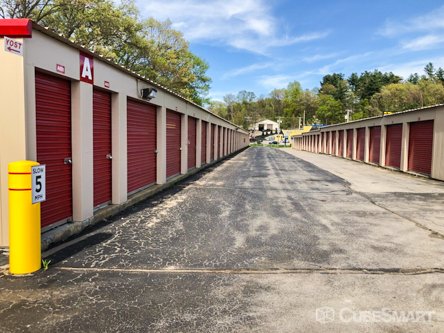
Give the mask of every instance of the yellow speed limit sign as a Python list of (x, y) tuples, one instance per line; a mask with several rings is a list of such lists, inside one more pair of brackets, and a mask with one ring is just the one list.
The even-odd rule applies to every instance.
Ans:
[(43, 202), (46, 200), (46, 165), (39, 165), (37, 166), (33, 166), (32, 169), (31, 173), (32, 177), (32, 204)]

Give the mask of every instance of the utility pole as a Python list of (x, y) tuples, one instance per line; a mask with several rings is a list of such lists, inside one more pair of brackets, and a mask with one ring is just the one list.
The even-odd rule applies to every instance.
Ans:
[(306, 112), (304, 107), (303, 116), (303, 127), (305, 127), (306, 121), (305, 122), (306, 118)]

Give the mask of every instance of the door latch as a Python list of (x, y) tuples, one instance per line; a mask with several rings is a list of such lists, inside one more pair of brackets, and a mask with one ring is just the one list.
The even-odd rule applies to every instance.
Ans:
[(114, 159), (113, 158), (111, 154), (107, 154), (106, 157), (106, 159), (110, 160)]
[(71, 165), (72, 163), (72, 158), (70, 157), (68, 157), (64, 159), (64, 164), (67, 165)]

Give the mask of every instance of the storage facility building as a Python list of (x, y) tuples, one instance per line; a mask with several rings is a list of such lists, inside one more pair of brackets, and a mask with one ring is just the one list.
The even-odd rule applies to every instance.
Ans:
[(65, 237), (71, 233), (65, 230), (79, 230), (90, 223), (109, 207), (125, 207), (134, 198), (156, 186), (167, 184), (246, 147), (248, 143), (248, 132), (159, 85), (93, 53), (28, 20), (0, 20), (0, 95), (0, 246), (8, 246), (8, 163), (21, 160), (33, 160), (46, 165), (46, 201), (41, 204), (41, 222), (44, 233), (61, 228)]
[(418, 109), (405, 111), (392, 114), (323, 127), (317, 130), (302, 134), (293, 138), (293, 148), (318, 153), (322, 153), (367, 163), (440, 180), (444, 180), (444, 105), (437, 105)]

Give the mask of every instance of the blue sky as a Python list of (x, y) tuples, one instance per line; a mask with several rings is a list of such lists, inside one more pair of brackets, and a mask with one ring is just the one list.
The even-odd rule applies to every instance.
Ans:
[(431, 61), (437, 67), (444, 67), (444, 1), (426, 0), (273, 0), (210, 0), (206, 1), (192, 0), (136, 0), (138, 7), (143, 17), (151, 16), (159, 20), (171, 19), (174, 28), (182, 32), (189, 42), (192, 52), (207, 61), (210, 67), (208, 73), (212, 79), (210, 97), (220, 101), (224, 95), (242, 90), (252, 91), (258, 96), (267, 94), (273, 89), (286, 87), (290, 81), (299, 81), (304, 89), (317, 88), (323, 76), (332, 72), (348, 75), (354, 72), (360, 73), (366, 70), (392, 71), (405, 78), (411, 73), (417, 72), (422, 74), (424, 66)]

